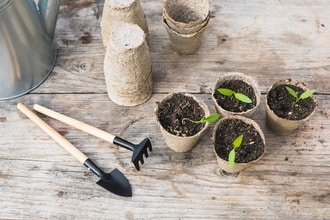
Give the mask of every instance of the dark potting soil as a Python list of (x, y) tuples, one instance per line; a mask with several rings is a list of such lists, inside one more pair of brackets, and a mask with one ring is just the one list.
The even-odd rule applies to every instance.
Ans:
[(233, 91), (241, 93), (249, 97), (252, 101), (252, 103), (245, 103), (238, 100), (233, 96), (226, 96), (221, 94), (216, 90), (214, 93), (214, 98), (216, 99), (219, 106), (228, 111), (235, 112), (244, 112), (249, 110), (256, 106), (256, 96), (252, 86), (248, 84), (241, 80), (227, 80), (229, 81), (225, 81), (218, 85), (218, 88), (225, 88), (233, 90)]
[(316, 104), (311, 97), (301, 100), (296, 103), (294, 97), (287, 91), (285, 87), (288, 86), (298, 92), (298, 96), (304, 92), (302, 88), (292, 85), (279, 85), (271, 90), (268, 95), (267, 99), (267, 103), (272, 111), (273, 110), (276, 115), (282, 118), (293, 120), (301, 120), (305, 118), (312, 113), (316, 106)]
[(229, 153), (233, 148), (232, 142), (240, 135), (243, 135), (243, 140), (240, 147), (237, 148), (235, 152), (236, 152), (235, 162), (242, 163), (249, 162), (255, 160), (260, 157), (263, 153), (265, 147), (261, 137), (253, 126), (242, 121), (238, 119), (230, 119), (225, 119), (216, 130), (215, 143), (215, 148), (217, 155), (223, 159), (228, 161), (228, 157)]
[(174, 20), (178, 22), (187, 23), (199, 20), (200, 18), (197, 13), (188, 7), (184, 5), (177, 5), (174, 9), (174, 7), (170, 10), (168, 12), (170, 17)]
[(206, 124), (199, 124), (193, 123), (182, 119), (186, 118), (197, 121), (201, 119), (205, 114), (204, 110), (200, 107), (198, 103), (191, 97), (186, 96), (180, 93), (175, 93), (171, 98), (166, 100), (159, 104), (157, 113), (156, 113), (160, 123), (167, 131), (175, 135), (184, 137), (188, 136), (192, 136), (199, 132)]

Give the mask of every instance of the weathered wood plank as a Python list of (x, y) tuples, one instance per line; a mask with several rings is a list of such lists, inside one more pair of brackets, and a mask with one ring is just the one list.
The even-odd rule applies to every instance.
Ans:
[[(293, 216), (308, 219), (322, 219), (330, 216), (329, 203), (330, 172), (329, 165), (329, 132), (330, 102), (327, 95), (317, 95), (320, 105), (312, 120), (292, 135), (285, 137), (275, 136), (265, 125), (264, 104), (259, 109), (254, 117), (266, 134), (267, 150), (263, 159), (240, 174), (237, 178), (221, 176), (212, 149), (211, 133), (212, 126), (193, 150), (187, 153), (175, 153), (166, 147), (155, 122), (153, 111), (156, 102), (162, 98), (163, 94), (154, 94), (148, 102), (140, 106), (127, 108), (118, 106), (109, 101), (105, 94), (89, 94), (39, 95), (31, 94), (18, 99), (1, 103), (0, 116), (5, 119), (1, 124), (0, 178), (1, 184), (0, 194), (3, 201), (0, 205), (2, 218), (27, 218), (31, 217), (46, 218), (124, 218), (128, 219), (143, 218), (231, 218), (254, 218), (258, 216), (263, 219), (281, 219)], [(29, 106), (36, 102), (135, 142), (149, 136), (155, 149), (139, 173), (130, 166), (130, 152), (118, 148), (98, 139), (82, 133), (61, 123), (43, 116), (43, 118), (102, 167), (106, 170), (116, 167), (126, 174), (132, 184), (134, 196), (128, 199), (115, 196), (94, 184), (97, 178), (71, 157), (27, 118), (16, 110), (16, 101), (23, 101)], [(207, 103), (210, 109), (215, 110), (208, 94), (196, 95)]]
[[(107, 97), (102, 65), (105, 52), (102, 43), (99, 23), (101, 18), (104, 1), (62, 0), (56, 32), (56, 41), (58, 45), (58, 58), (53, 72), (45, 83), (28, 95), (12, 100), (0, 101), (0, 211), (0, 219), (144, 219), (286, 219), (330, 219), (330, 149), (330, 98), (330, 52), (327, 46), (330, 42), (329, 6), (326, 1), (319, 0), (285, 1), (211, 1), (212, 17), (206, 31), (201, 49), (195, 55), (181, 56), (172, 51), (165, 29), (161, 23), (162, 1), (141, 0), (148, 20), (150, 33), (149, 42), (153, 63), (154, 93), (148, 103), (135, 107), (121, 107), (114, 104)], [(212, 148), (211, 134), (213, 125), (190, 153), (175, 153), (166, 146), (157, 127), (153, 113), (157, 101), (170, 91), (194, 93), (214, 111), (210, 93), (217, 77), (227, 71), (241, 71), (256, 78), (264, 94), (272, 82), (283, 77), (292, 77), (306, 82), (308, 86), (317, 90), (318, 108), (312, 119), (292, 135), (283, 137), (274, 135), (265, 125), (264, 95), (260, 107), (253, 118), (259, 123), (265, 134), (267, 147), (265, 157), (236, 177), (225, 177), (220, 174)], [(36, 102), (134, 142), (146, 137), (151, 139), (154, 149), (139, 173), (135, 171), (130, 163), (131, 152), (125, 150), (83, 133), (42, 115), (41, 117), (107, 171), (117, 167), (127, 176), (133, 186), (133, 198), (122, 198), (109, 193), (95, 184), (97, 178), (66, 152), (16, 109), (16, 105), (20, 100), (30, 107)]]
[[(306, 2), (300, 4), (296, 2), (286, 3), (274, 0), (266, 3), (262, 1), (212, 1), (211, 8), (212, 16), (205, 34), (202, 47), (196, 54), (187, 56), (178, 55), (172, 49), (165, 29), (161, 22), (162, 5), (160, 1), (143, 1), (142, 4), (148, 21), (150, 32), (149, 43), (153, 61), (154, 92), (163, 93), (172, 90), (184, 91), (193, 93), (208, 92), (213, 88), (215, 79), (225, 71), (240, 71), (255, 77), (261, 86), (261, 89), (264, 93), (274, 80), (283, 78), (291, 77), (305, 81), (312, 88), (316, 88), (319, 92), (330, 93), (330, 78), (328, 74), (330, 67), (330, 53), (328, 49), (330, 34), (328, 21), (330, 20), (329, 7), (324, 1)], [(100, 26), (100, 20), (102, 15), (103, 1), (77, 1), (72, 2), (63, 0), (56, 30), (56, 40), (58, 44), (58, 56), (54, 72), (44, 84), (33, 93), (106, 93), (103, 71), (103, 62), (105, 51), (102, 45)]]

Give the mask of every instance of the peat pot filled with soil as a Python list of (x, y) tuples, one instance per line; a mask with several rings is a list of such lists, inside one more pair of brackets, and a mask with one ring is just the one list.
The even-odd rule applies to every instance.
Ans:
[(166, 143), (168, 147), (177, 152), (186, 152), (190, 150), (196, 143), (202, 134), (208, 127), (208, 123), (194, 123), (186, 119), (197, 121), (205, 116), (209, 116), (210, 112), (206, 104), (198, 99), (194, 96), (190, 94), (174, 93), (170, 93), (160, 102), (156, 108), (155, 113), (157, 119), (157, 123), (160, 128), (161, 132)]
[(212, 99), (218, 113), (223, 116), (236, 115), (240, 115), (244, 116), (249, 117), (255, 112), (257, 108), (260, 103), (260, 97), (261, 95), (257, 83), (250, 77), (242, 73), (236, 72), (232, 72), (225, 74), (218, 79), (215, 85), (214, 89), (212, 93)]
[[(237, 173), (246, 168), (253, 162), (259, 161), (264, 154), (265, 150), (265, 138), (263, 133), (261, 129), (257, 123), (251, 119), (241, 116), (235, 115), (233, 116), (228, 116), (221, 119), (217, 122), (214, 128), (213, 135), (214, 151), (216, 155), (218, 164), (223, 171), (233, 174)], [(230, 165), (229, 158), (230, 153), (235, 155), (233, 160), (234, 162)], [(239, 137), (240, 140), (239, 144), (236, 144)], [(231, 153), (232, 150), (235, 153)]]
[(274, 83), (269, 89), (266, 96), (266, 112), (267, 124), (276, 134), (281, 135), (287, 135), (291, 133), (299, 127), (312, 116), (315, 112), (317, 106), (317, 102), (313, 95), (313, 90), (308, 90), (304, 83), (295, 81), (291, 79), (283, 79)]

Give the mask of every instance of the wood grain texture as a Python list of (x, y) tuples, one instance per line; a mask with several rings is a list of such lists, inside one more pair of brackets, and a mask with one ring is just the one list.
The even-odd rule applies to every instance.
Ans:
[[(58, 45), (58, 56), (53, 73), (41, 86), (29, 94), (19, 98), (0, 102), (0, 219), (330, 219), (330, 75), (330, 47), (330, 5), (321, 0), (281, 1), (211, 1), (211, 18), (201, 49), (194, 55), (182, 56), (175, 53), (171, 47), (165, 29), (161, 24), (162, 0), (141, 0), (149, 26), (149, 44), (153, 62), (153, 76), (154, 82), (153, 95), (149, 101), (136, 107), (121, 107), (111, 102), (107, 96), (103, 72), (104, 50), (99, 26), (104, 1), (62, 0), (56, 31), (56, 41)], [(212, 147), (212, 125), (191, 152), (175, 153), (166, 146), (155, 120), (154, 111), (156, 104), (168, 93), (173, 91), (193, 93), (208, 105), (211, 112), (215, 112), (210, 93), (218, 76), (227, 71), (240, 71), (254, 77), (262, 90), (261, 104), (253, 118), (261, 126), (266, 138), (266, 153), (260, 161), (242, 172), (236, 177), (225, 177), (220, 174)], [(37, 114), (102, 168), (107, 171), (117, 168), (127, 176), (133, 188), (133, 198), (117, 197), (95, 184), (98, 179), (15, 108), (19, 101), (31, 108), (36, 103), (97, 127), (135, 143), (149, 136), (154, 149), (139, 172), (130, 164), (131, 152), (89, 135), (43, 115)], [(289, 136), (276, 136), (267, 128), (265, 118), (265, 92), (272, 82), (285, 77), (290, 77), (304, 81), (309, 87), (317, 90), (316, 97), (319, 103), (316, 113), (305, 125)]]

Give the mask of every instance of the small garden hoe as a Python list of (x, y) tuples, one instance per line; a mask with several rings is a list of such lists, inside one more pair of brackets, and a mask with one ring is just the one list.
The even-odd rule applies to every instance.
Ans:
[(34, 122), (46, 133), (51, 137), (63, 148), (67, 151), (80, 162), (83, 164), (95, 174), (100, 177), (100, 180), (96, 183), (111, 192), (117, 195), (127, 197), (131, 197), (132, 193), (131, 186), (126, 178), (118, 169), (114, 169), (111, 173), (105, 173), (84, 154), (73, 145), (66, 139), (51, 127), (28, 108), (22, 103), (18, 103), (17, 108), (29, 118)]
[(48, 116), (58, 120), (80, 130), (114, 144), (132, 151), (133, 152), (131, 160), (137, 170), (140, 170), (139, 161), (142, 165), (144, 162), (143, 154), (148, 158), (148, 149), (152, 152), (152, 148), (150, 140), (146, 138), (138, 144), (133, 144), (121, 138), (104, 131), (92, 126), (85, 123), (69, 117), (39, 105), (35, 104), (33, 107), (34, 110)]

